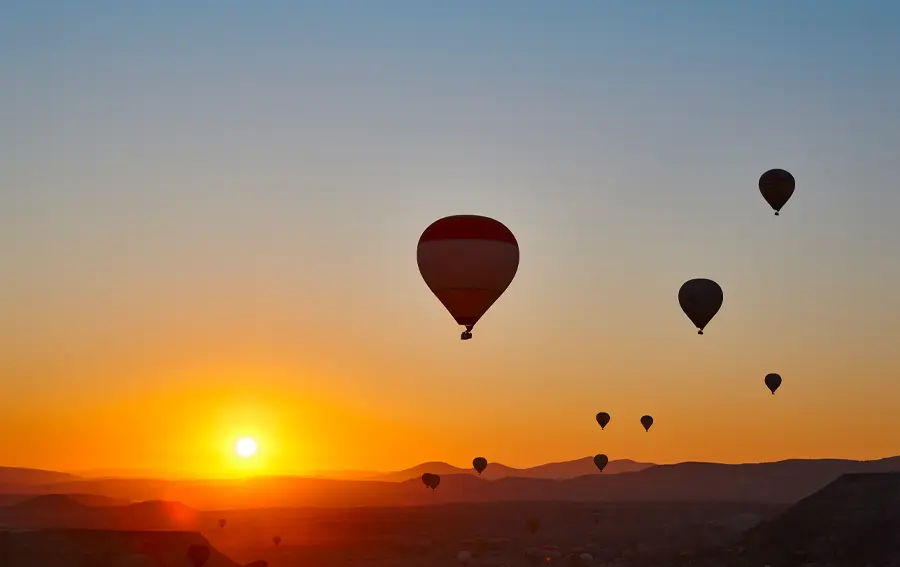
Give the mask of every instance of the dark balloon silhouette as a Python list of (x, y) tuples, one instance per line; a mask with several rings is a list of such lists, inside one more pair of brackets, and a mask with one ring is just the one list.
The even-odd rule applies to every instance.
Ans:
[(188, 547), (186, 555), (187, 559), (193, 567), (203, 567), (210, 558), (211, 552), (208, 546), (201, 544), (193, 544)]
[(611, 418), (609, 414), (605, 412), (600, 412), (596, 414), (596, 419), (597, 423), (601, 426), (601, 429), (605, 429), (605, 426), (609, 423)]
[(652, 426), (654, 422), (653, 417), (649, 415), (645, 415), (640, 418), (641, 424), (647, 433)]
[(541, 521), (537, 518), (528, 518), (526, 521), (526, 528), (531, 535), (535, 535), (539, 530), (541, 526)]
[(429, 288), (459, 324), (465, 326), (461, 340), (471, 339), (473, 327), (513, 281), (519, 262), (519, 248), (515, 236), (505, 225), (491, 218), (475, 215), (456, 215), (439, 219), (426, 228), (420, 237), (417, 248), (417, 261), (420, 273)]
[(723, 301), (723, 290), (715, 281), (701, 278), (687, 281), (681, 287), (678, 294), (678, 300), (681, 307), (684, 312), (698, 329), (698, 334), (702, 335), (704, 329), (721, 308)]
[(281, 545), (282, 539), (280, 536), (274, 536), (272, 539), (273, 544), (277, 547)]
[(479, 475), (487, 468), (488, 464), (487, 460), (483, 457), (476, 457), (473, 461), (473, 467)]
[(440, 483), (440, 479), (439, 475), (434, 474), (430, 473), (424, 473), (421, 478), (424, 485), (434, 490), (435, 490)]
[(779, 374), (775, 373), (771, 373), (766, 375), (764, 381), (766, 385), (773, 395), (782, 383), (782, 378)]
[(775, 215), (779, 215), (780, 211), (791, 197), (795, 189), (795, 180), (792, 174), (785, 170), (781, 169), (772, 169), (762, 174), (758, 182), (759, 189), (763, 197), (775, 211)]
[(219, 519), (218, 522), (218, 524), (220, 528), (224, 528), (227, 523), (228, 522), (224, 519)]
[(593, 461), (595, 465), (601, 473), (605, 468), (609, 461), (608, 457), (604, 454), (598, 454), (594, 456)]

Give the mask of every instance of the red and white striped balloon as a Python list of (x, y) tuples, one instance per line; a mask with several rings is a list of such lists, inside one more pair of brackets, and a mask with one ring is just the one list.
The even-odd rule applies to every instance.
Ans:
[(467, 327), (461, 338), (471, 338), (470, 330), (508, 287), (517, 272), (519, 260), (519, 249), (515, 236), (505, 225), (488, 217), (473, 215), (456, 215), (439, 219), (426, 228), (419, 240), (417, 248), (417, 261), (420, 272), (427, 285), (459, 324)]

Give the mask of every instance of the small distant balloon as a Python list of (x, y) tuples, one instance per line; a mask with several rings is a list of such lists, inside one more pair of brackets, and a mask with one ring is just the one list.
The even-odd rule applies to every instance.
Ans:
[(652, 416), (649, 415), (645, 415), (640, 418), (641, 425), (644, 427), (645, 431), (649, 431), (653, 424), (654, 420)]
[(487, 468), (488, 464), (487, 460), (483, 457), (476, 457), (473, 461), (473, 467), (479, 475)]
[(203, 544), (193, 544), (188, 547), (186, 557), (193, 567), (203, 567), (209, 559), (211, 554), (209, 547)]
[(795, 189), (795, 180), (792, 174), (783, 169), (771, 169), (762, 174), (758, 182), (759, 189), (763, 197), (775, 211), (775, 215), (779, 215), (780, 211), (791, 197)]
[(276, 535), (272, 539), (273, 542), (276, 547), (280, 546), (282, 539), (281, 537)]
[(475, 215), (456, 215), (442, 218), (429, 225), (420, 236), (417, 248), (417, 261), (421, 276), (429, 288), (459, 324), (465, 327), (460, 339), (472, 339), (472, 328), (505, 291), (514, 279), (519, 265), (519, 246), (513, 233), (502, 223), (492, 218)]
[(227, 523), (228, 522), (224, 519), (219, 519), (218, 522), (218, 524), (220, 528), (224, 528)]
[(526, 528), (531, 535), (535, 535), (539, 530), (541, 526), (541, 521), (537, 518), (528, 518), (526, 521)]
[(712, 280), (703, 278), (688, 280), (681, 287), (678, 294), (678, 301), (683, 311), (698, 329), (698, 334), (702, 335), (704, 329), (721, 308), (723, 301), (723, 292), (719, 284)]
[(764, 381), (766, 385), (773, 395), (782, 383), (782, 378), (779, 374), (775, 373), (771, 373), (766, 375)]
[(608, 457), (604, 454), (598, 454), (594, 456), (593, 461), (596, 467), (602, 472), (607, 465), (609, 461)]
[(609, 414), (605, 412), (599, 412), (596, 416), (596, 420), (601, 427), (601, 429), (605, 429), (605, 426), (609, 424), (611, 418)]
[(457, 554), (457, 559), (459, 563), (465, 567), (472, 561), (472, 555), (469, 551), (463, 550)]
[(430, 473), (424, 473), (421, 478), (424, 485), (429, 488), (433, 490), (437, 488), (440, 483), (440, 479), (439, 475), (434, 474)]

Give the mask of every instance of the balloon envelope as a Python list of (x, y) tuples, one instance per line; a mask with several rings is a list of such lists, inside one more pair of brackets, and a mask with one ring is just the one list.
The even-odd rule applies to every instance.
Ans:
[(541, 521), (536, 518), (530, 518), (526, 520), (526, 527), (529, 532), (533, 535), (540, 529), (541, 525)]
[(777, 216), (781, 209), (791, 197), (795, 189), (795, 180), (792, 174), (785, 170), (781, 169), (772, 169), (762, 174), (758, 182), (759, 189), (763, 197), (775, 211)]
[(766, 385), (774, 396), (775, 392), (780, 386), (782, 382), (782, 378), (779, 374), (775, 373), (771, 373), (766, 375), (764, 380)]
[(645, 415), (641, 417), (640, 421), (645, 430), (645, 431), (649, 431), (649, 428), (653, 425), (654, 421), (652, 417), (653, 416)]
[(602, 472), (609, 462), (608, 457), (604, 454), (597, 454), (593, 459), (595, 466)]
[(279, 546), (282, 541), (281, 537), (279, 536), (274, 536), (272, 539), (273, 542), (276, 547)]
[(417, 248), (417, 261), (420, 273), (429, 288), (455, 319), (458, 324), (473, 327), (513, 281), (519, 262), (519, 248), (515, 237), (505, 225), (491, 218), (477, 215), (456, 215), (439, 219), (426, 228), (420, 237)]
[(611, 418), (609, 414), (605, 412), (601, 412), (596, 414), (596, 420), (601, 427), (603, 430), (608, 423), (609, 423)]
[(714, 281), (708, 279), (700, 278), (687, 281), (681, 287), (678, 294), (678, 301), (683, 311), (698, 329), (698, 334), (703, 334), (703, 330), (717, 313), (723, 304), (723, 292), (721, 287)]
[(473, 468), (477, 471), (479, 475), (485, 470), (488, 465), (487, 460), (483, 457), (478, 457), (473, 460)]
[(217, 521), (220, 528), (224, 528), (227, 523), (228, 522), (224, 519), (221, 519)]

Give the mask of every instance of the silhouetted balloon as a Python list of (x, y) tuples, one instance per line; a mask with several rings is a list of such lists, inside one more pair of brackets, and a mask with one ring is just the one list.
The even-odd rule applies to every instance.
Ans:
[(193, 567), (203, 567), (209, 559), (211, 554), (209, 547), (203, 544), (193, 544), (188, 547), (186, 557)]
[(228, 522), (224, 519), (219, 519), (218, 522), (218, 524), (220, 528), (224, 528), (227, 523)]
[(687, 281), (681, 287), (678, 294), (678, 300), (681, 307), (684, 312), (698, 329), (698, 334), (702, 335), (705, 327), (717, 313), (723, 304), (723, 292), (719, 284), (712, 280), (700, 278)]
[(766, 375), (764, 380), (766, 385), (774, 396), (775, 392), (780, 386), (782, 382), (782, 378), (779, 374), (775, 373), (771, 373)]
[(469, 551), (462, 550), (458, 553), (457, 558), (459, 563), (464, 566), (468, 565), (472, 559), (472, 555)]
[(596, 420), (601, 427), (601, 429), (605, 429), (605, 426), (609, 423), (611, 418), (609, 414), (605, 412), (599, 412), (596, 416)]
[(440, 483), (440, 479), (439, 475), (434, 474), (430, 473), (424, 473), (421, 478), (424, 485), (434, 490)]
[(792, 174), (782, 169), (772, 169), (762, 174), (758, 181), (758, 185), (763, 197), (775, 211), (775, 215), (779, 215), (780, 211), (792, 195), (795, 189), (795, 180)]
[(526, 520), (526, 527), (531, 535), (535, 535), (540, 528), (541, 527), (541, 523), (540, 519), (536, 518), (530, 518)]
[(640, 421), (645, 430), (645, 431), (649, 431), (650, 427), (653, 425), (654, 421), (652, 416), (648, 415), (645, 415), (640, 418)]
[(505, 225), (491, 218), (475, 215), (456, 215), (439, 219), (426, 228), (420, 237), (417, 248), (417, 261), (420, 272), (426, 284), (459, 324), (467, 327), (460, 337), (464, 340), (470, 339), (473, 327), (513, 281), (519, 262), (519, 248), (515, 237)]
[(272, 539), (273, 542), (276, 547), (280, 546), (282, 539), (280, 536), (274, 536)]
[(487, 468), (488, 464), (486, 459), (482, 457), (476, 457), (473, 461), (473, 468), (477, 471), (479, 475)]
[(594, 456), (593, 461), (596, 467), (602, 472), (607, 465), (609, 461), (608, 457), (604, 454), (598, 454)]

